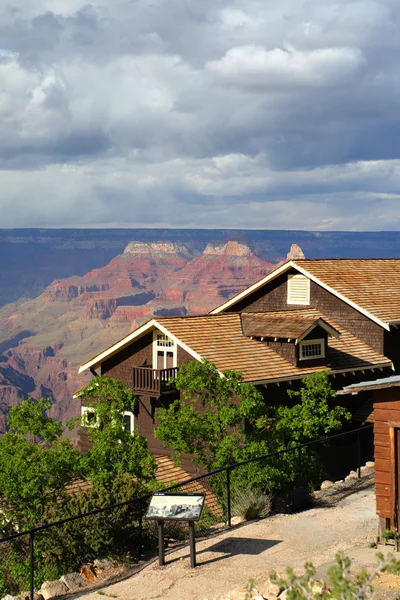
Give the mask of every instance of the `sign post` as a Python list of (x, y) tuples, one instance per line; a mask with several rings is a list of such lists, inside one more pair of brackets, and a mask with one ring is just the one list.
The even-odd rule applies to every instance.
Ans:
[(189, 533), (190, 555), (190, 564), (191, 568), (195, 568), (197, 566), (196, 559), (195, 533), (195, 525), (194, 521), (190, 521), (189, 524)]
[(189, 526), (190, 564), (192, 569), (196, 567), (195, 524), (200, 518), (205, 499), (205, 494), (187, 494), (157, 493), (152, 496), (145, 518), (149, 520), (156, 520), (158, 524), (159, 566), (165, 565), (164, 525), (166, 520), (177, 521), (187, 521)]
[(159, 566), (163, 566), (165, 563), (165, 557), (164, 536), (164, 520), (158, 520), (158, 534), (159, 556)]

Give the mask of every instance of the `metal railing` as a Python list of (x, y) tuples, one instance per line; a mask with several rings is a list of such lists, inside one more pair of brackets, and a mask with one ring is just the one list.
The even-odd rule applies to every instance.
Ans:
[[(224, 484), (226, 495), (226, 526), (231, 528), (232, 512), (232, 499), (231, 476), (235, 469), (254, 463), (269, 460), (290, 453), (295, 453), (297, 460), (297, 470), (296, 483), (293, 489), (300, 487), (306, 483), (303, 476), (302, 457), (303, 449), (331, 443), (342, 438), (348, 438), (356, 435), (356, 466), (358, 478), (361, 478), (361, 465), (362, 459), (361, 436), (367, 432), (373, 430), (373, 425), (368, 425), (358, 429), (340, 433), (320, 439), (289, 447), (270, 453), (216, 469), (205, 474), (196, 476), (185, 481), (162, 489), (163, 492), (171, 491), (204, 481), (207, 485), (209, 479), (214, 476), (225, 474), (225, 480)], [(0, 545), (27, 536), (29, 541), (30, 591), (30, 600), (34, 600), (34, 572), (35, 568), (34, 551), (34, 544), (35, 538), (40, 532), (82, 519), (103, 513), (112, 511), (128, 505), (138, 505), (138, 539), (142, 539), (144, 509), (153, 494), (151, 492), (141, 496), (76, 515), (71, 516), (57, 521), (39, 525), (30, 529), (16, 533), (0, 539)], [(139, 542), (139, 553), (142, 550)]]

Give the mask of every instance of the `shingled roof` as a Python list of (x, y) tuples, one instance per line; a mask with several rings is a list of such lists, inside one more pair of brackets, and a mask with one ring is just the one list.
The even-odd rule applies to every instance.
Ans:
[(296, 311), (282, 311), (263, 313), (242, 313), (242, 324), (243, 334), (250, 337), (263, 338), (289, 339), (299, 341), (318, 326), (325, 330), (329, 335), (339, 338), (340, 333), (321, 318), (317, 317), (314, 310), (303, 309)]
[[(200, 357), (214, 363), (219, 371), (230, 370), (237, 370), (242, 372), (244, 380), (250, 382), (263, 382), (296, 379), (317, 371), (329, 369), (333, 372), (339, 372), (392, 366), (391, 361), (348, 332), (330, 319), (329, 323), (340, 335), (340, 339), (331, 338), (327, 350), (327, 363), (323, 366), (311, 367), (307, 366), (297, 367), (276, 352), (266, 343), (243, 335), (242, 326), (242, 313), (224, 313), (216, 316), (178, 317), (168, 317), (158, 318), (157, 322), (168, 334), (193, 352), (195, 357)], [(321, 319), (328, 322), (327, 318), (317, 310), (306, 308), (306, 312), (316, 320)]]
[(309, 260), (294, 260), (294, 264), (299, 266), (328, 286), (332, 288), (337, 292), (385, 322), (400, 321), (400, 259), (363, 259)]
[(400, 323), (400, 259), (300, 259), (286, 262), (257, 282), (212, 311), (211, 314), (219, 314), (229, 307), (233, 307), (237, 302), (263, 286), (276, 277), (292, 268), (296, 269), (329, 291), (371, 318), (387, 328), (389, 323)]

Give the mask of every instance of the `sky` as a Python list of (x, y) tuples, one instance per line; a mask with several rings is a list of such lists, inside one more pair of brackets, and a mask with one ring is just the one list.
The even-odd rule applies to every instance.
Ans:
[(99, 0), (88, 4), (80, 0), (0, 0), (0, 227), (176, 227), (335, 230), (400, 230), (400, 0)]

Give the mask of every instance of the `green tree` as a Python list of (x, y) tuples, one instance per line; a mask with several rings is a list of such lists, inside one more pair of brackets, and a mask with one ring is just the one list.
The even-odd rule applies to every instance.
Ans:
[(41, 522), (46, 509), (50, 505), (56, 506), (60, 499), (66, 497), (66, 487), (77, 477), (81, 476), (81, 456), (68, 439), (61, 439), (62, 425), (46, 415), (46, 411), (52, 406), (49, 399), (42, 398), (37, 403), (31, 399), (23, 400), (21, 404), (10, 409), (8, 422), (10, 430), (0, 440), (0, 512), (1, 526), (3, 534), (31, 527)]
[[(173, 455), (176, 462), (185, 453), (192, 454), (194, 462), (208, 470), (277, 451), (302, 442), (316, 439), (342, 426), (343, 420), (349, 418), (349, 413), (341, 407), (328, 405), (335, 394), (326, 372), (318, 373), (306, 377), (298, 391), (290, 391), (290, 398), (298, 401), (292, 406), (270, 405), (255, 386), (244, 382), (240, 373), (229, 371), (220, 374), (213, 363), (193, 361), (179, 369), (175, 384), (181, 395), (180, 399), (175, 400), (169, 407), (158, 411), (157, 416), (159, 424), (155, 431), (156, 437), (173, 450)], [(232, 471), (232, 477), (237, 487), (246, 486), (262, 490), (287, 489), (295, 482), (298, 472), (298, 462), (296, 453), (285, 453), (264, 461), (252, 463)], [(317, 481), (323, 472), (318, 457), (311, 451), (303, 450), (303, 475), (310, 482)]]
[(176, 400), (167, 408), (162, 408), (157, 411), (158, 426), (155, 430), (155, 436), (167, 446), (172, 447), (174, 460), (178, 460), (182, 454), (192, 454), (196, 463), (209, 469), (235, 462), (246, 443), (245, 421), (249, 427), (255, 427), (258, 419), (265, 414), (266, 406), (262, 396), (255, 386), (245, 383), (240, 373), (233, 371), (224, 371), (222, 377), (214, 365), (206, 361), (193, 361), (179, 368), (174, 384), (181, 394), (181, 398)]
[(84, 425), (88, 426), (89, 438), (93, 445), (90, 451), (83, 459), (83, 469), (87, 478), (93, 486), (103, 486), (109, 490), (113, 488), (116, 479), (125, 474), (132, 476), (139, 485), (148, 482), (154, 478), (156, 467), (155, 459), (148, 450), (146, 439), (136, 431), (132, 434), (125, 426), (124, 410), (134, 412), (137, 400), (132, 390), (124, 385), (119, 381), (105, 376), (100, 376), (94, 378), (79, 394), (80, 398), (90, 410), (83, 418)]
[(298, 400), (294, 406), (281, 405), (276, 408), (275, 415), (276, 430), (280, 437), (289, 441), (299, 443), (318, 438), (340, 428), (344, 420), (348, 420), (352, 417), (348, 410), (340, 406), (332, 406), (332, 400), (337, 395), (329, 380), (329, 372), (323, 371), (305, 377), (299, 390), (288, 390), (289, 399)]
[[(43, 398), (36, 402), (29, 398), (9, 411), (8, 419), (9, 431), (0, 440), (0, 523), (2, 536), (38, 525), (131, 499), (149, 490), (148, 484), (152, 483), (155, 470), (155, 463), (147, 448), (146, 440), (136, 432), (132, 434), (125, 429), (124, 410), (134, 410), (135, 399), (132, 391), (113, 379), (101, 377), (95, 379), (80, 393), (87, 406), (92, 406), (94, 420), (89, 422), (89, 435), (94, 446), (84, 458), (68, 439), (62, 439), (62, 424), (46, 415), (51, 406), (51, 400)], [(127, 548), (134, 549), (137, 541), (138, 506), (134, 504), (66, 524), (57, 530), (46, 530), (35, 536), (35, 585), (39, 587), (45, 579), (55, 579), (65, 572), (79, 568), (84, 562), (102, 554), (126, 555)], [(0, 546), (0, 593), (15, 593), (27, 587), (29, 580), (29, 551), (26, 538), (21, 538), (9, 545)], [(80, 480), (85, 490), (76, 491), (76, 480)]]

